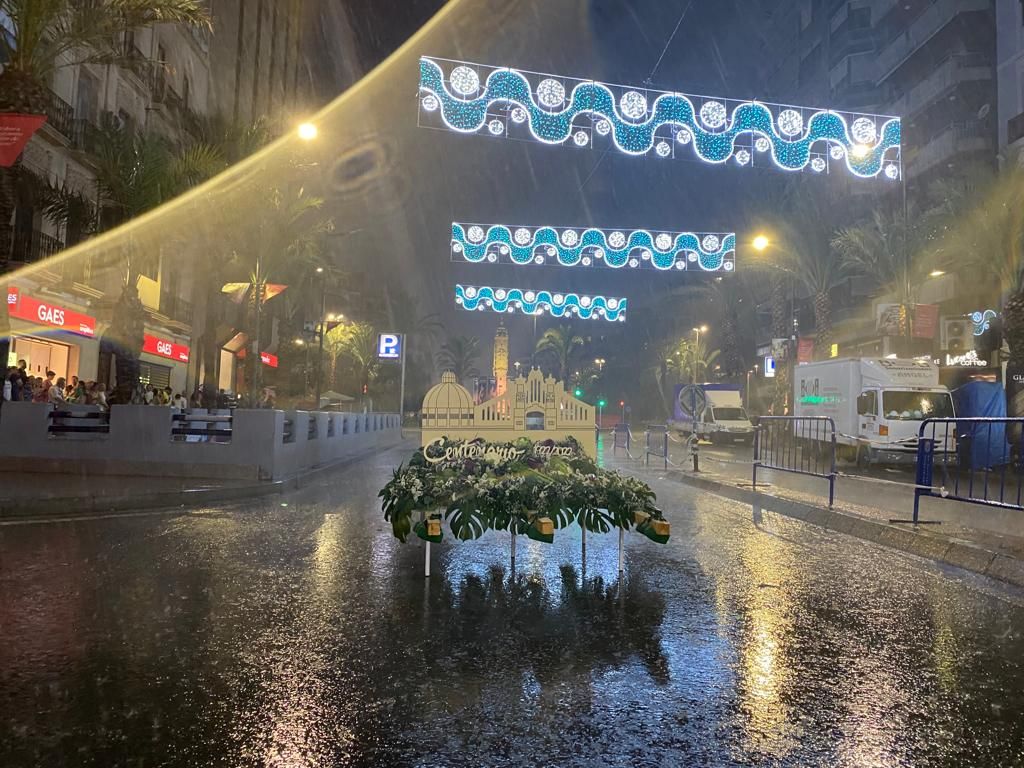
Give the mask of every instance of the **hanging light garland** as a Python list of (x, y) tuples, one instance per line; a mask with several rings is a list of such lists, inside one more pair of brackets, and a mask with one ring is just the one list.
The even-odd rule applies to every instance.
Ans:
[(741, 167), (765, 165), (764, 157), (781, 170), (823, 173), (842, 167), (857, 177), (896, 180), (902, 176), (900, 156), (901, 124), (898, 117), (883, 116), (688, 95), (682, 93), (609, 85), (592, 81), (423, 57), (420, 61), (420, 124), (463, 132), (534, 140), (549, 144), (571, 144), (582, 149), (609, 140), (623, 153), (637, 155), (653, 154), (659, 158), (692, 157), (715, 165), (731, 161)]
[(465, 310), (490, 311), (505, 313), (520, 312), (531, 315), (549, 314), (557, 318), (577, 316), (582, 319), (604, 319), (610, 321), (624, 321), (628, 302), (626, 298), (607, 297), (599, 295), (591, 296), (541, 290), (537, 291), (516, 288), (508, 289), (485, 286), (470, 286), (456, 285), (455, 294), (456, 304)]
[(705, 233), (586, 228), (582, 229), (546, 226), (537, 227), (452, 223), (451, 260), (475, 263), (510, 263), (516, 265), (542, 265), (621, 268), (651, 268), (664, 271), (697, 268), (706, 271), (733, 271), (735, 267), (735, 233)]

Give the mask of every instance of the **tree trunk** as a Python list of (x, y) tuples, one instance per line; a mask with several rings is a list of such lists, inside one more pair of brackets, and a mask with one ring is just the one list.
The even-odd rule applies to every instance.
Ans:
[[(788, 339), (789, 335), (788, 321), (786, 309), (786, 278), (780, 275), (773, 278), (771, 288), (772, 338)], [(788, 355), (783, 354), (780, 359), (776, 359), (775, 389), (772, 404), (772, 415), (784, 415), (788, 394), (789, 384)]]
[(104, 337), (104, 347), (112, 351), (115, 357), (115, 368), (116, 384), (111, 397), (111, 403), (127, 404), (134, 401), (139, 388), (139, 355), (144, 342), (145, 313), (133, 281), (128, 282), (114, 307), (112, 322)]
[(728, 306), (723, 316), (721, 359), (723, 368), (727, 376), (732, 377), (742, 376), (746, 368), (745, 362), (741, 351), (738, 330), (738, 324), (735, 309)]
[(814, 306), (816, 333), (814, 353), (814, 360), (827, 360), (831, 355), (831, 348), (833, 336), (833, 331), (831, 311), (831, 298), (828, 290), (815, 294)]

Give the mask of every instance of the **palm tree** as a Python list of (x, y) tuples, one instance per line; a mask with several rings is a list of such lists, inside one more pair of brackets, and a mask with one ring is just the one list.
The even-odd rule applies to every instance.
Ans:
[(678, 374), (680, 381), (700, 382), (706, 379), (711, 366), (720, 355), (720, 350), (710, 350), (708, 346), (704, 340), (683, 339), (677, 343), (674, 351), (669, 359), (669, 369), (674, 371)]
[(906, 217), (900, 208), (878, 208), (865, 220), (856, 225), (839, 229), (832, 240), (833, 248), (840, 253), (849, 270), (867, 277), (878, 290), (890, 296), (899, 307), (900, 336), (908, 340), (912, 333), (912, 316), (918, 289), (936, 263), (931, 258), (927, 232), (933, 217), (919, 212), (916, 205), (908, 203)]
[[(202, 180), (213, 175), (223, 167), (216, 153), (203, 145), (194, 145), (180, 151), (163, 138), (149, 134), (139, 134), (130, 128), (107, 120), (97, 133), (95, 155), (97, 185), (100, 197), (98, 223), (100, 229), (110, 229), (154, 208)], [(138, 355), (143, 343), (144, 327), (144, 310), (138, 294), (138, 277), (152, 270), (159, 253), (137, 253), (130, 242), (122, 257), (121, 293), (115, 304), (111, 323), (101, 342), (100, 371), (109, 370), (110, 356), (115, 354), (117, 385), (112, 399), (116, 402), (129, 402), (138, 386)]]
[(458, 337), (449, 337), (442, 347), (437, 357), (437, 367), (452, 371), (460, 384), (479, 373), (476, 367), (476, 361), (480, 354), (478, 337), (456, 336)]
[(380, 365), (376, 349), (377, 333), (373, 326), (367, 323), (353, 323), (338, 327), (343, 328), (342, 354), (351, 361), (360, 391), (369, 394), (369, 388), (372, 380), (377, 376)]
[(566, 325), (559, 327), (548, 329), (537, 342), (535, 350), (537, 355), (545, 357), (555, 364), (556, 375), (564, 382), (568, 382), (574, 368), (573, 364), (583, 350), (587, 341), (581, 336), (573, 334), (571, 327)]

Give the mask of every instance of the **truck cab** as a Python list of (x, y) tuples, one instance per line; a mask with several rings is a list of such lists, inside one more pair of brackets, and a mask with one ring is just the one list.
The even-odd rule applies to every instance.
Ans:
[[(923, 420), (930, 418), (953, 418), (954, 410), (951, 395), (945, 387), (918, 388), (888, 387), (872, 387), (862, 390), (857, 399), (858, 436), (860, 440), (859, 460), (863, 463), (898, 463), (916, 461), (919, 428)], [(938, 451), (954, 449), (950, 446), (936, 446)]]

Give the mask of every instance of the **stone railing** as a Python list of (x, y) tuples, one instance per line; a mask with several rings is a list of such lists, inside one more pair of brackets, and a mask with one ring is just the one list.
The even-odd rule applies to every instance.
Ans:
[(114, 405), (101, 420), (90, 406), (64, 406), (56, 413), (50, 404), (5, 402), (0, 409), (0, 469), (12, 471), (118, 475), (140, 475), (278, 480), (379, 447), (397, 443), (400, 438), (399, 416), (391, 413), (341, 413), (239, 409), (227, 411), (184, 410), (155, 406)]

